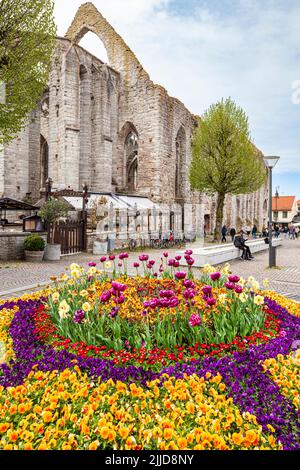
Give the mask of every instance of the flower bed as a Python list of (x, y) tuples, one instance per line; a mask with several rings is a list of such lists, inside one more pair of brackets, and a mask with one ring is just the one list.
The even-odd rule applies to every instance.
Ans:
[[(159, 279), (146, 254), (140, 257), (145, 269), (144, 276), (126, 277), (127, 256), (120, 254), (123, 271), (115, 269), (112, 280), (93, 263), (86, 274), (78, 265), (72, 265), (70, 273), (57, 280), (54, 289), (1, 304), (0, 339), (7, 347), (0, 373), (0, 449), (290, 449), (299, 448), (299, 355), (294, 350), (300, 337), (299, 305), (271, 292), (261, 292), (254, 278), (246, 281), (230, 274), (228, 268), (217, 274), (207, 267), (200, 280), (193, 279), (191, 269), (186, 273), (176, 271), (176, 260), (162, 259)], [(107, 260), (102, 259), (102, 268), (107, 266)], [(192, 266), (191, 252), (187, 256)]]

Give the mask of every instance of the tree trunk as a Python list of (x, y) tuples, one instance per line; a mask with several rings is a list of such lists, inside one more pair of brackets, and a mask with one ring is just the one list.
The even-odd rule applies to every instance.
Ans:
[(221, 232), (223, 219), (223, 215), (225, 199), (225, 194), (218, 193), (217, 199), (216, 212), (216, 224), (214, 232), (214, 241), (220, 241), (221, 239)]

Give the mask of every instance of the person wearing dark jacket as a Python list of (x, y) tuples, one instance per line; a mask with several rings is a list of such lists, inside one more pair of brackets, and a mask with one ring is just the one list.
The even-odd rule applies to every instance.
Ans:
[(221, 242), (225, 241), (224, 242), (226, 243), (227, 228), (225, 224), (222, 228), (221, 232), (222, 234), (222, 238)]
[(258, 229), (256, 224), (255, 223), (252, 229), (252, 236), (255, 240), (257, 237), (257, 235)]
[(245, 232), (241, 231), (239, 235), (236, 236), (234, 241), (234, 245), (242, 251), (241, 259), (244, 260), (251, 260), (255, 258), (252, 256), (250, 248), (244, 243), (248, 240), (245, 240), (243, 236)]
[(232, 241), (233, 242), (234, 242), (235, 234), (236, 236), (236, 231), (234, 227), (233, 226), (230, 230), (230, 234)]

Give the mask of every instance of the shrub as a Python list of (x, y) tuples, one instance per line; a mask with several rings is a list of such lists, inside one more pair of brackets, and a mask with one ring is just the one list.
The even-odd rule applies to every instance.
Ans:
[(24, 242), (24, 247), (26, 251), (43, 251), (45, 248), (45, 243), (44, 239), (40, 236), (35, 234), (32, 234), (27, 237)]

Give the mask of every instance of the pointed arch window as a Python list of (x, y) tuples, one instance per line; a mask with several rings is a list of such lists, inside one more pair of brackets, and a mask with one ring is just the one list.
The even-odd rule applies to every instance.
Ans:
[(138, 177), (138, 136), (135, 131), (131, 130), (128, 134), (125, 141), (126, 170), (126, 176), (127, 182), (126, 186), (128, 191), (133, 191), (134, 193), (137, 189)]
[(41, 188), (45, 188), (46, 186), (46, 182), (48, 178), (49, 168), (49, 149), (48, 144), (45, 138), (41, 135), (40, 138), (40, 159), (41, 179), (40, 177)]
[(186, 153), (186, 135), (185, 131), (183, 127), (181, 127), (178, 132), (176, 139), (176, 158), (175, 181), (175, 199), (179, 200), (183, 199), (185, 195), (185, 175)]

